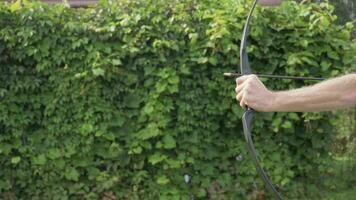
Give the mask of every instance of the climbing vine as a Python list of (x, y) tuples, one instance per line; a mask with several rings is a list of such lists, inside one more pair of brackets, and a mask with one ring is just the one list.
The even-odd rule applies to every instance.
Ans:
[[(234, 81), (223, 77), (223, 72), (234, 71), (239, 62), (238, 51), (243, 25), (251, 2), (227, 0), (220, 1), (170, 0), (121, 1), (110, 4), (104, 1), (92, 8), (82, 9), (72, 9), (62, 5), (50, 6), (39, 3), (27, 3), (23, 5), (0, 3), (0, 194), (5, 198), (16, 197), (20, 199), (97, 199), (109, 193), (120, 199), (189, 199), (189, 186), (184, 183), (184, 175), (188, 174), (192, 181), (191, 185), (194, 196), (200, 199), (262, 199), (268, 196), (247, 155), (240, 120), (242, 112), (234, 100)], [(342, 27), (336, 24), (331, 5), (326, 3), (303, 5), (287, 1), (279, 8), (257, 8), (251, 31), (250, 58), (253, 69), (262, 73), (307, 76), (333, 77), (338, 75), (352, 64), (351, 59), (355, 52), (350, 41), (351, 24)], [(333, 113), (267, 113), (258, 118), (254, 129), (256, 145), (264, 167), (289, 198), (299, 198), (309, 192), (299, 182), (316, 173), (322, 173), (328, 170), (329, 144), (334, 132), (331, 121)], [(297, 87), (311, 83), (269, 80), (264, 81), (270, 89), (285, 89)]]

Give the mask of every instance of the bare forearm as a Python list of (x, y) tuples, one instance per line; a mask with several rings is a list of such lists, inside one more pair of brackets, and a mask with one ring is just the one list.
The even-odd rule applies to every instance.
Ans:
[(288, 91), (274, 92), (273, 95), (274, 97), (271, 103), (269, 111), (299, 112), (324, 111), (347, 107), (356, 106), (356, 74), (350, 74), (337, 78), (325, 81), (315, 85), (298, 89)]

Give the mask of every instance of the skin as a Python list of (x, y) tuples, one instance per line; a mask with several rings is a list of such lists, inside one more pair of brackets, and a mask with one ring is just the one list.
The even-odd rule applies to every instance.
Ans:
[(320, 83), (311, 86), (285, 91), (269, 91), (266, 87), (259, 79), (256, 75), (249, 75), (240, 77), (236, 79), (236, 86), (235, 90), (237, 94), (236, 99), (239, 103), (241, 107), (245, 108), (247, 106), (257, 111), (264, 112), (307, 112), (326, 111), (356, 106), (356, 74), (351, 74), (324, 81)]
[[(235, 90), (237, 94), (236, 99), (239, 103), (241, 107), (245, 108), (247, 106), (257, 111), (264, 112), (303, 112), (326, 111), (356, 106), (356, 74), (350, 74), (338, 78), (332, 79), (307, 87), (286, 91), (278, 91), (276, 92), (268, 90), (264, 84), (259, 79), (256, 75), (243, 76), (236, 79), (236, 86)], [(281, 4), (283, 0), (260, 0), (259, 3), (264, 6), (277, 6)]]

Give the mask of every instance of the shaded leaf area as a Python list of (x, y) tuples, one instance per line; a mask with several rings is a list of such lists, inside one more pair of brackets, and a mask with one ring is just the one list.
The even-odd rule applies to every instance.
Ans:
[[(344, 23), (353, 21), (354, 24), (356, 24), (356, 1), (352, 0), (333, 0), (335, 1), (330, 1), (331, 4), (335, 6), (335, 13), (338, 17), (338, 18), (337, 22), (341, 24), (345, 24)], [(353, 38), (356, 38), (356, 29), (354, 29), (353, 34)]]
[[(248, 12), (250, 3), (232, 0), (217, 1), (173, 0), (122, 1), (112, 2), (102, 1), (94, 8), (74, 10), (60, 5), (53, 6), (37, 3), (27, 3), (23, 5), (0, 5), (0, 193), (6, 199), (189, 199), (189, 187), (184, 182), (184, 175), (190, 175), (193, 194), (199, 199), (270, 199), (247, 154), (240, 119), (243, 112), (236, 104), (234, 98), (234, 80), (223, 78), (223, 72), (236, 71), (239, 61), (238, 51), (243, 25)], [(331, 5), (325, 3), (302, 5), (287, 1), (280, 7), (274, 9), (257, 7), (252, 24), (249, 50), (252, 67), (255, 72), (284, 75), (333, 77), (338, 75), (354, 63), (355, 47), (350, 41), (351, 23), (344, 26), (336, 25)], [(306, 196), (321, 196), (313, 190), (319, 183), (305, 184), (312, 177), (330, 170), (330, 143), (335, 133), (332, 122), (334, 113), (266, 113), (255, 119), (254, 136), (261, 162), (287, 199), (301, 199)], [(288, 89), (302, 86), (307, 83), (284, 80), (264, 80), (270, 89)]]
[(334, 5), (336, 14), (339, 16), (339, 20), (340, 22), (344, 22), (351, 21), (356, 19), (356, 2), (352, 0), (335, 0), (329, 2)]

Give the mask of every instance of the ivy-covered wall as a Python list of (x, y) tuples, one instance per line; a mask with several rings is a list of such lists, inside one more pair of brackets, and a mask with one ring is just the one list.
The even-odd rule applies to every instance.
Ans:
[[(222, 77), (223, 72), (236, 71), (239, 61), (239, 46), (242, 30), (251, 2), (231, 0), (208, 1), (202, 0), (135, 0), (131, 1), (121, 0), (110, 5), (104, 1), (94, 8), (75, 10), (58, 5), (53, 7), (36, 3), (21, 5), (0, 5), (0, 199), (97, 199), (109, 195), (122, 199), (188, 199), (190, 186), (194, 196), (200, 199), (268, 199), (268, 195), (248, 156), (242, 133), (240, 118), (243, 112), (234, 100), (234, 80)], [(343, 27), (336, 25), (329, 5), (325, 3), (301, 5), (293, 2), (287, 2), (277, 8), (257, 8), (252, 21), (249, 53), (254, 72), (287, 75), (331, 77), (339, 74), (351, 65), (355, 50), (351, 49), (350, 35), (351, 23)], [(254, 125), (254, 138), (259, 155), (264, 167), (287, 199), (300, 199), (311, 194), (305, 181), (328, 170), (330, 141), (334, 134), (331, 113), (265, 113), (258, 116)], [(264, 80), (270, 89), (285, 89), (299, 87), (313, 82), (296, 82), (285, 80)], [(186, 185), (183, 178), (186, 173), (192, 177), (192, 184)]]

